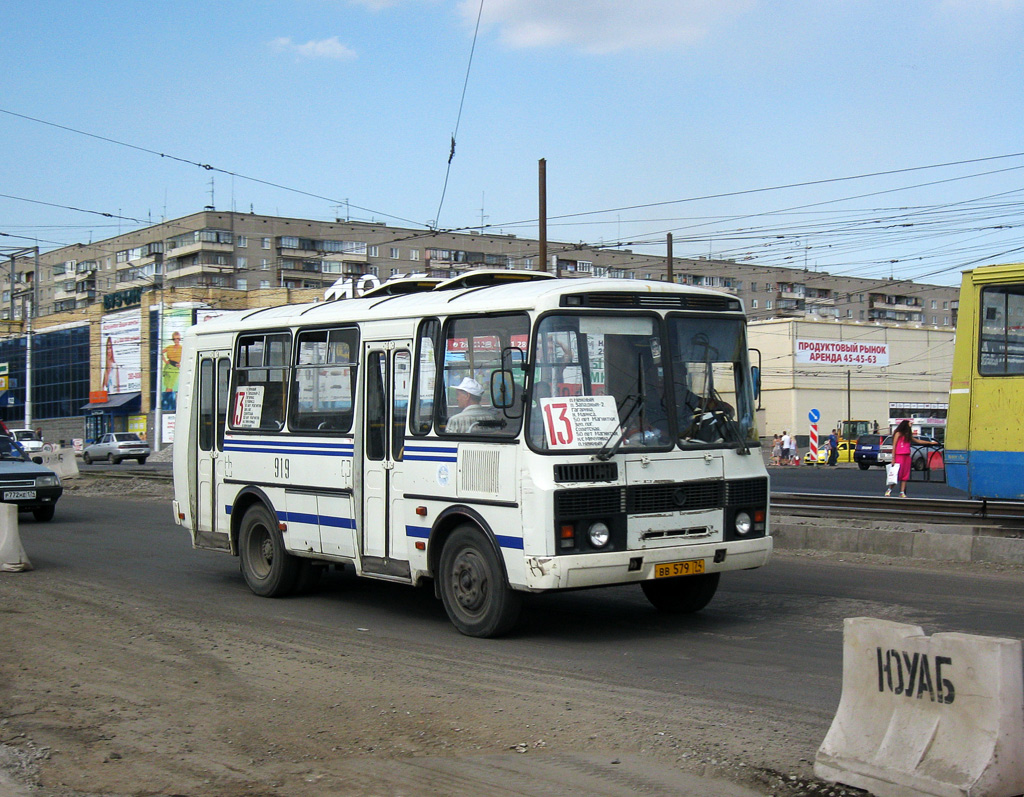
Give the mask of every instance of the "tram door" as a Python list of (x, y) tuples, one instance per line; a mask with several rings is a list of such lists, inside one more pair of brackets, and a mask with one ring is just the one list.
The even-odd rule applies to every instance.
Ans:
[(361, 531), (361, 552), (364, 569), (379, 572), (392, 572), (392, 560), (406, 561), (403, 495), (404, 487), (403, 461), (412, 368), (411, 340), (367, 342), (364, 347), (364, 383), (363, 446), (363, 521)]
[(201, 352), (198, 368), (198, 395), (196, 463), (197, 482), (196, 499), (197, 531), (202, 532), (227, 532), (227, 517), (222, 507), (218, 512), (217, 494), (218, 470), (223, 450), (225, 424), (228, 406), (230, 367), (229, 353), (225, 351)]

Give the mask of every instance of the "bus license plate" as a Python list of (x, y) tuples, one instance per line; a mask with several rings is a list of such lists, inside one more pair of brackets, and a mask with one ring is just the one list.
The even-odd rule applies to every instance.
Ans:
[(690, 575), (701, 574), (705, 572), (705, 563), (703, 559), (697, 559), (655, 564), (654, 569), (654, 574), (655, 578), (661, 578), (685, 576)]
[(3, 496), (3, 501), (22, 500), (30, 500), (36, 498), (36, 492), (33, 490), (19, 490), (17, 491), (4, 491)]

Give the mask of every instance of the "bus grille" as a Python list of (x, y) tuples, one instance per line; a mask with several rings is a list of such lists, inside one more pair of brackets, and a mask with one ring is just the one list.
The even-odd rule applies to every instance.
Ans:
[(669, 484), (638, 485), (627, 488), (627, 514), (637, 514), (685, 510), (690, 511), (721, 507), (723, 503), (724, 491), (724, 481), (702, 481), (689, 483)]
[(713, 480), (677, 483), (562, 490), (555, 493), (555, 513), (558, 518), (567, 518), (603, 515), (624, 512), (630, 515), (682, 511), (696, 511), (719, 508), (745, 506), (768, 506), (768, 481), (764, 477), (732, 481)]
[(768, 505), (768, 484), (767, 479), (761, 478), (729, 481), (726, 485), (727, 505), (734, 506)]
[(615, 514), (622, 512), (622, 488), (616, 487), (560, 491), (555, 494), (555, 508), (556, 516), (560, 518)]
[(617, 462), (598, 462), (592, 463), (561, 464), (554, 466), (554, 482), (588, 482), (615, 481), (618, 477)]

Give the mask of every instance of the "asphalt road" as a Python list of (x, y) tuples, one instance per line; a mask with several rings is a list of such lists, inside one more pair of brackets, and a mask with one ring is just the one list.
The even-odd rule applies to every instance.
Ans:
[[(355, 578), (348, 573), (330, 573), (316, 594), (278, 601), (257, 598), (244, 586), (235, 557), (191, 549), (186, 533), (172, 522), (169, 503), (66, 496), (51, 523), (36, 523), (24, 515), (20, 527), (23, 544), (37, 570), (56, 569), (80, 582), (134, 588), (172, 604), (241, 619), (256, 612), (274, 622), (302, 621), (313, 633), (331, 635), (340, 628), (385, 630), (390, 644), (416, 643), (444, 648), (455, 659), (500, 645), (504, 655), (556, 668), (566, 661), (586, 677), (631, 682), (649, 688), (697, 690), (753, 706), (768, 700), (823, 714), (834, 710), (840, 692), (842, 619), (851, 616), (872, 616), (922, 624), (927, 632), (952, 631), (1014, 637), (1024, 634), (1019, 608), (1024, 602), (1024, 581), (1016, 574), (999, 574), (941, 565), (923, 568), (779, 555), (765, 569), (727, 574), (709, 608), (689, 618), (667, 618), (654, 612), (638, 588), (620, 587), (528, 597), (522, 622), (508, 643), (468, 639), (457, 634), (430, 590)], [(821, 473), (821, 478), (838, 480), (861, 473)]]

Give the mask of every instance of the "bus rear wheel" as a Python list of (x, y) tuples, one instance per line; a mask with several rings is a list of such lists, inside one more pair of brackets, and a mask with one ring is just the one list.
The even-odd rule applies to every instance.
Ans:
[(672, 614), (684, 614), (696, 612), (704, 608), (714, 596), (719, 582), (720, 573), (714, 573), (645, 581), (641, 582), (641, 587), (646, 597), (659, 611)]
[(300, 562), (286, 551), (281, 534), (271, 513), (265, 506), (258, 504), (249, 508), (244, 515), (239, 535), (240, 566), (246, 583), (255, 594), (264, 597), (285, 597), (293, 591), (300, 571)]
[(516, 624), (521, 608), (521, 595), (510, 588), (506, 581), (502, 568), (491, 546), (479, 530), (466, 524), (456, 529), (445, 543), (441, 555), (439, 576), (441, 597), (449, 618), (462, 634), (477, 637), (495, 637), (507, 632)]

